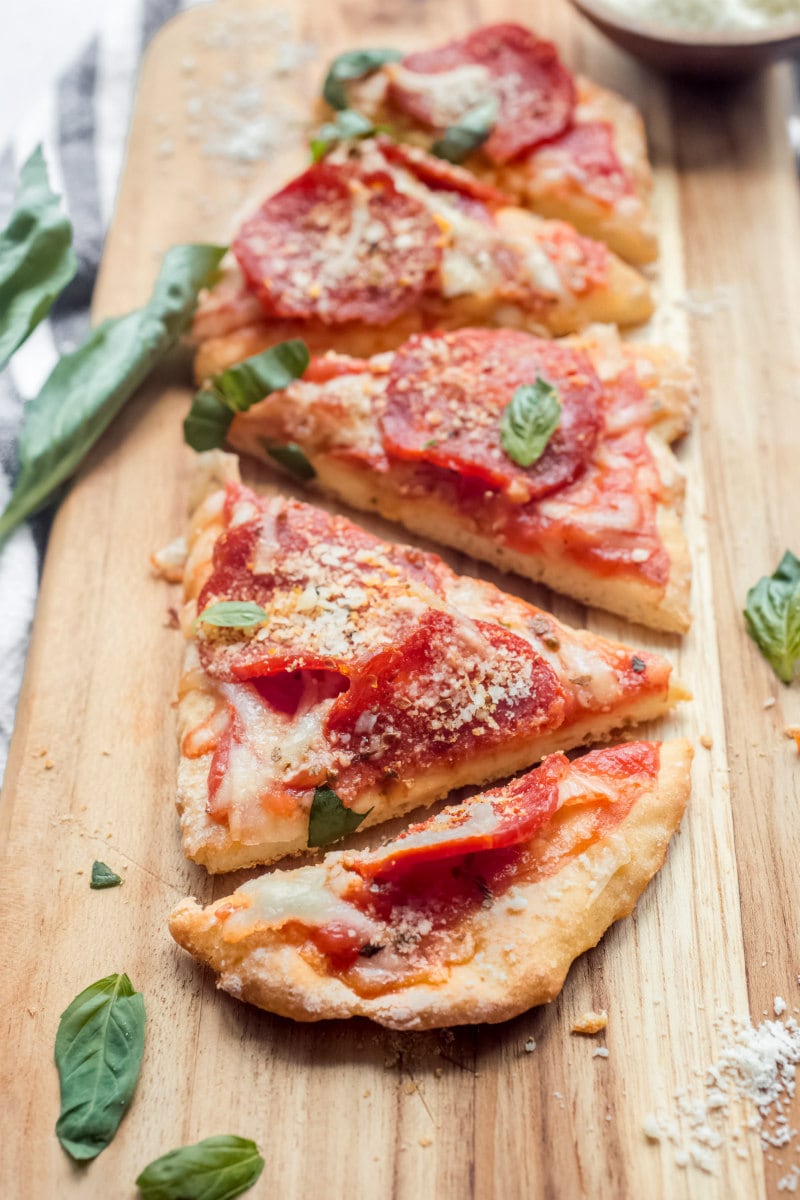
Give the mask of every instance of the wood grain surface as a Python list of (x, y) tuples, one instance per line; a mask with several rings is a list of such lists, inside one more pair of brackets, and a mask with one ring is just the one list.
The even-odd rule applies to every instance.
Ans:
[[(392, 1035), (359, 1021), (303, 1027), (236, 1004), (170, 942), (167, 912), (186, 893), (208, 901), (230, 889), (231, 879), (213, 881), (182, 859), (173, 799), (177, 755), (172, 707), (182, 646), (166, 615), (175, 595), (148, 573), (148, 554), (183, 529), (191, 454), (180, 443), (189, 393), (189, 358), (180, 354), (152, 380), (98, 447), (55, 519), (0, 814), (3, 1056), (0, 1084), (6, 1134), (0, 1164), (0, 1195), (28, 1200), (134, 1197), (134, 1177), (152, 1158), (179, 1144), (226, 1131), (256, 1138), (268, 1165), (252, 1196), (297, 1200), (311, 1196), (454, 1200), (465, 1198), (761, 1198), (774, 1193), (784, 1167), (765, 1159), (753, 1134), (740, 1156), (731, 1142), (714, 1153), (714, 1174), (676, 1165), (673, 1146), (647, 1142), (641, 1124), (650, 1111), (671, 1112), (675, 1088), (698, 1091), (698, 1075), (717, 1052), (719, 1011), (763, 1014), (778, 993), (799, 1004), (800, 765), (782, 726), (800, 721), (798, 690), (781, 687), (744, 633), (740, 612), (747, 588), (799, 537), (797, 377), (800, 370), (800, 205), (784, 124), (789, 82), (780, 69), (753, 81), (716, 89), (664, 82), (609, 47), (564, 4), (481, 0), (296, 0), (289, 9), (297, 37), (316, 41), (323, 59), (352, 44), (422, 45), (499, 16), (526, 21), (559, 41), (567, 62), (636, 100), (645, 114), (656, 171), (656, 204), (663, 256), (654, 274), (660, 307), (646, 337), (668, 340), (696, 357), (703, 389), (698, 422), (679, 454), (689, 478), (687, 525), (695, 569), (693, 630), (685, 639), (649, 634), (449, 554), (454, 566), (492, 578), (575, 623), (671, 654), (696, 698), (653, 734), (688, 733), (697, 746), (691, 807), (666, 863), (634, 913), (573, 967), (559, 1001), (500, 1026), (421, 1035)], [(267, 38), (229, 40), (218, 31), (262, 19), (269, 5), (253, 0), (224, 0), (179, 17), (156, 37), (143, 69), (122, 185), (96, 296), (97, 316), (126, 311), (146, 297), (163, 250), (176, 241), (226, 239), (240, 206), (286, 178), (305, 159), (304, 145), (244, 175), (206, 157), (186, 115), (190, 83), (230, 89), (230, 77), (258, 79), (275, 53)], [(74, 1167), (54, 1138), (59, 1089), (51, 1052), (60, 1014), (78, 990), (111, 971), (128, 971), (149, 1012), (145, 1058), (133, 1105), (111, 1147), (89, 1168)], [(304, 107), (319, 88), (321, 59), (286, 79), (274, 101)], [(599, 1040), (573, 1037), (570, 1023), (588, 1008), (607, 1008), (609, 1027)], [(95, 857), (124, 875), (122, 888), (92, 893), (87, 883)], [(712, 295), (705, 316), (692, 315), (681, 303), (689, 289)]]

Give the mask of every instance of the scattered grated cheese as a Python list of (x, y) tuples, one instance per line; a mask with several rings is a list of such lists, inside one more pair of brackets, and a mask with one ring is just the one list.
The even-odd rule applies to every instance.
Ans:
[(706, 289), (695, 289), (687, 291), (683, 296), (678, 298), (675, 303), (693, 316), (701, 318), (708, 318), (714, 316), (717, 312), (731, 308), (731, 290), (722, 285)]
[[(715, 1174), (718, 1151), (730, 1142), (739, 1157), (747, 1157), (746, 1142), (757, 1133), (763, 1152), (791, 1146), (798, 1132), (789, 1125), (788, 1106), (795, 1094), (797, 1065), (800, 1061), (800, 1026), (793, 1016), (783, 1020), (766, 1019), (754, 1026), (750, 1019), (721, 1015), (715, 1023), (722, 1042), (717, 1061), (706, 1068), (703, 1092), (699, 1097), (679, 1088), (673, 1095), (673, 1110), (666, 1118), (660, 1113), (649, 1113), (642, 1122), (643, 1133), (649, 1141), (672, 1144), (677, 1166), (693, 1166), (708, 1174)], [(779, 1190), (797, 1190), (795, 1168), (778, 1183)], [(777, 1017), (782, 1017), (787, 1008), (786, 1000), (776, 995), (773, 1006)]]

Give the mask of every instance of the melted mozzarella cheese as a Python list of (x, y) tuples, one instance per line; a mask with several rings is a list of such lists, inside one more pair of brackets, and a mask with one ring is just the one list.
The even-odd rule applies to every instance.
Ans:
[(354, 938), (359, 937), (367, 941), (381, 933), (382, 927), (353, 906), (340, 898), (328, 885), (328, 873), (323, 866), (311, 866), (290, 871), (275, 871), (251, 881), (240, 888), (237, 894), (247, 896), (252, 902), (250, 906), (237, 909), (226, 919), (225, 926), (234, 935), (243, 933), (256, 921), (271, 928), (278, 928), (290, 921), (298, 921), (307, 926), (318, 927), (334, 923), (343, 925)]
[(448, 71), (426, 74), (409, 70), (401, 65), (393, 65), (388, 72), (397, 87), (410, 95), (419, 97), (427, 107), (431, 124), (440, 130), (457, 122), (467, 111), (486, 98), (490, 92), (491, 78), (488, 68), (480, 63), (465, 63)]

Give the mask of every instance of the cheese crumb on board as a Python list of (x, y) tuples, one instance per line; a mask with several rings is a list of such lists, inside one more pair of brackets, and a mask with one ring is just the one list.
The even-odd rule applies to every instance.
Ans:
[[(755, 1026), (750, 1019), (721, 1015), (715, 1023), (722, 1044), (716, 1061), (704, 1069), (703, 1090), (698, 1096), (681, 1087), (674, 1092), (668, 1114), (660, 1109), (645, 1116), (641, 1130), (649, 1142), (672, 1145), (676, 1165), (696, 1168), (708, 1174), (715, 1174), (719, 1161), (718, 1152), (724, 1147), (731, 1147), (740, 1158), (748, 1157), (748, 1141), (758, 1137), (763, 1152), (780, 1166), (788, 1165), (771, 1152), (793, 1148), (800, 1152), (800, 1142), (794, 1142), (798, 1131), (789, 1125), (789, 1103), (795, 1095), (797, 1065), (800, 1061), (800, 1027), (794, 1017), (764, 1020)], [(794, 1169), (779, 1183), (779, 1190), (795, 1190), (797, 1173)], [(777, 995), (772, 1003), (776, 1017), (782, 1018), (788, 1007), (786, 1000)]]
[(703, 734), (699, 739), (700, 745), (704, 748), (708, 750), (712, 749), (713, 743), (713, 738), (707, 734)]
[(573, 1022), (571, 1029), (572, 1033), (578, 1034), (591, 1035), (595, 1034), (606, 1028), (608, 1021), (606, 1009), (599, 1012), (589, 1011), (585, 1012)]

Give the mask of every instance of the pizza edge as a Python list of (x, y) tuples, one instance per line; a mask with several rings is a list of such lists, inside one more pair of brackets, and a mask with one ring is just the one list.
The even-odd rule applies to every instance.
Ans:
[[(511, 911), (500, 902), (478, 914), (483, 949), (480, 960), (452, 966), (446, 983), (434, 986), (418, 984), (376, 998), (358, 997), (341, 979), (321, 976), (292, 949), (266, 930), (228, 947), (217, 938), (212, 916), (191, 899), (184, 900), (170, 917), (170, 931), (179, 945), (218, 974), (218, 986), (234, 996), (285, 1017), (305, 1021), (364, 1016), (395, 1030), (418, 1030), (465, 1023), (505, 1021), (538, 1004), (550, 1002), (560, 993), (573, 960), (596, 944), (612, 923), (630, 914), (643, 891), (664, 863), (670, 840), (680, 822), (689, 796), (692, 749), (686, 740), (663, 742), (656, 786), (641, 797), (616, 829), (548, 880), (517, 887), (517, 895), (529, 902), (521, 911)], [(604, 886), (597, 888), (607, 871), (610, 852), (614, 869)]]

